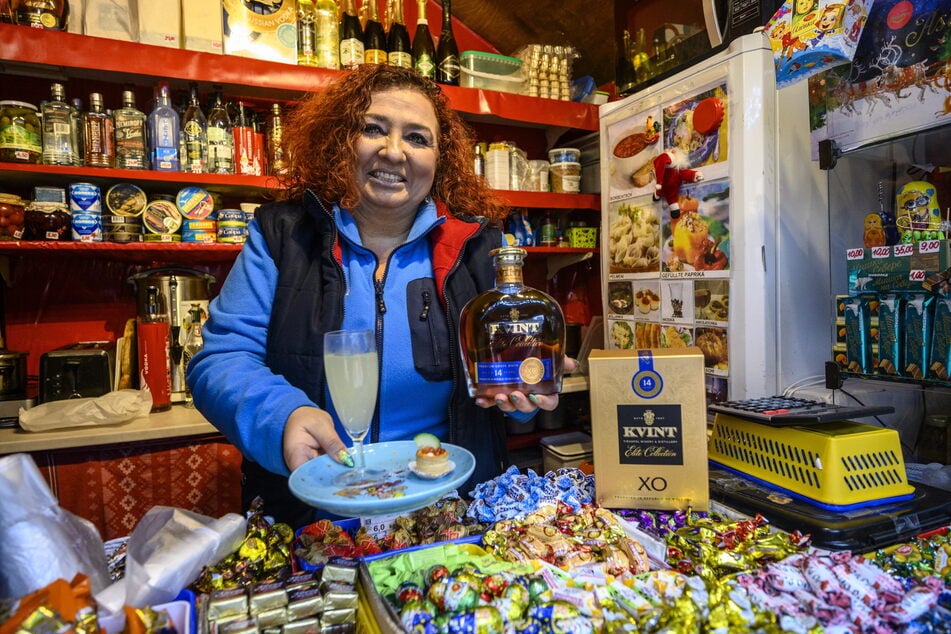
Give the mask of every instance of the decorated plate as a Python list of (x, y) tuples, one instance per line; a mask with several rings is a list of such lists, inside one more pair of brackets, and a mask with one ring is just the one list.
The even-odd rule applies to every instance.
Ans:
[(412, 441), (389, 442), (366, 444), (364, 450), (367, 468), (384, 470), (384, 475), (372, 486), (341, 486), (334, 484), (335, 478), (350, 469), (323, 455), (311, 460), (292, 472), (289, 481), (290, 490), (301, 500), (315, 507), (346, 517), (366, 516), (403, 513), (427, 506), (462, 485), (475, 469), (475, 457), (464, 448), (442, 442), (456, 468), (448, 474), (433, 480), (423, 480), (410, 472), (409, 463), (415, 460), (417, 445)]

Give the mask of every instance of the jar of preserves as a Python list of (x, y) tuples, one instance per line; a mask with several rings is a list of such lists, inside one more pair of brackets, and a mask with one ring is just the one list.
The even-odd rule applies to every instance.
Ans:
[(24, 163), (40, 163), (42, 156), (42, 147), (41, 128), (36, 106), (25, 102), (5, 100), (0, 102), (0, 161)]
[(0, 240), (10, 240), (21, 239), (24, 235), (25, 217), (24, 204), (22, 200), (19, 196), (11, 194), (0, 193)]
[(62, 241), (70, 241), (71, 235), (72, 217), (65, 203), (51, 202), (38, 202), (34, 201), (25, 207), (25, 219), (26, 239), (33, 240)]

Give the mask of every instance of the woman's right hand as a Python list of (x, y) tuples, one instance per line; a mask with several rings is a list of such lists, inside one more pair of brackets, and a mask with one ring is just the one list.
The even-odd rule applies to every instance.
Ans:
[(327, 412), (316, 407), (299, 407), (290, 414), (285, 425), (283, 436), (283, 456), (288, 469), (292, 471), (319, 455), (328, 454), (336, 461), (352, 467), (352, 457), (336, 432), (332, 418)]

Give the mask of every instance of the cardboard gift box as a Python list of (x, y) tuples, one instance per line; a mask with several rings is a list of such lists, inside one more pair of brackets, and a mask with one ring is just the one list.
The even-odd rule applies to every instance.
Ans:
[(707, 510), (709, 501), (706, 410), (703, 354), (697, 346), (680, 348), (625, 350), (593, 350), (588, 359), (590, 384), (593, 449), (597, 503), (608, 508)]
[(258, 7), (260, 13), (253, 10), (240, 0), (222, 0), (223, 20), (224, 52), (227, 54), (292, 64), (297, 64), (297, 9), (295, 0), (285, 0), (279, 3), (271, 3), (268, 8)]

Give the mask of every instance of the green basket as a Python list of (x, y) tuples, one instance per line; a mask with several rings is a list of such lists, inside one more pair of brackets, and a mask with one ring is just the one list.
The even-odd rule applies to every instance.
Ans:
[(597, 227), (569, 227), (567, 230), (567, 236), (570, 248), (595, 248), (597, 240)]

